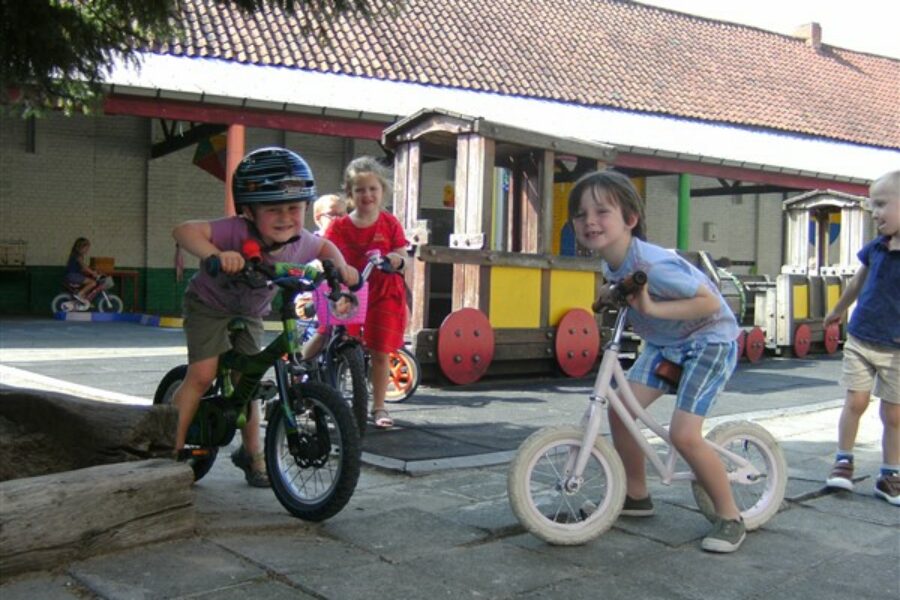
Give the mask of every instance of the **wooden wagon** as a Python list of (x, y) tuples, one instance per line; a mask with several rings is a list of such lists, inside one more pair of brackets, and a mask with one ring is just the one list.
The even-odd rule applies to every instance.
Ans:
[[(423, 110), (385, 129), (382, 142), (395, 156), (393, 209), (415, 248), (415, 259), (405, 273), (412, 298), (409, 338), (426, 377), (441, 375), (456, 383), (469, 383), (485, 375), (535, 374), (560, 372), (577, 377), (588, 372), (599, 355), (601, 318), (588, 312), (602, 279), (599, 259), (586, 256), (576, 248), (566, 213), (568, 191), (579, 175), (606, 166), (616, 154), (611, 146), (551, 136), (498, 123), (439, 110)], [(434, 211), (423, 208), (423, 168), (438, 161), (446, 164), (448, 182), (444, 200), (453, 210)]]

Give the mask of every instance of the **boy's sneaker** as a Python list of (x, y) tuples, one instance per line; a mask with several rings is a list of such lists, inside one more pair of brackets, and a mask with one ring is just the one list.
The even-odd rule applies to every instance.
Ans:
[(900, 475), (895, 474), (882, 476), (877, 479), (874, 490), (875, 496), (883, 499), (889, 503), (896, 506), (900, 506)]
[(626, 497), (621, 514), (622, 516), (635, 517), (649, 517), (655, 514), (653, 503), (649, 495), (641, 499), (634, 499), (626, 495)]
[(271, 486), (267, 473), (264, 471), (258, 471), (253, 469), (253, 458), (245, 449), (243, 444), (231, 454), (231, 460), (233, 464), (244, 472), (246, 482), (252, 487), (267, 488)]
[(746, 536), (746, 530), (743, 519), (731, 520), (719, 519), (715, 524), (713, 530), (701, 541), (701, 547), (704, 551), (719, 553), (730, 553), (736, 551), (742, 544)]
[(835, 462), (829, 475), (825, 482), (827, 487), (836, 488), (852, 491), (854, 487), (852, 479), (854, 467), (852, 462), (842, 459)]

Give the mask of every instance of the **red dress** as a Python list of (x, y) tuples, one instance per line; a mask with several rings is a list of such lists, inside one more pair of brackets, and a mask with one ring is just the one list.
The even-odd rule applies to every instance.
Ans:
[[(407, 315), (405, 284), (402, 275), (385, 273), (375, 269), (369, 277), (368, 303), (363, 338), (365, 345), (371, 350), (388, 353), (394, 351), (403, 346)], [(334, 242), (348, 263), (362, 272), (367, 262), (366, 252), (378, 249), (382, 255), (407, 245), (403, 228), (398, 219), (388, 212), (381, 211), (375, 223), (369, 227), (361, 228), (356, 227), (349, 216), (342, 217), (332, 222), (325, 234), (325, 238)]]

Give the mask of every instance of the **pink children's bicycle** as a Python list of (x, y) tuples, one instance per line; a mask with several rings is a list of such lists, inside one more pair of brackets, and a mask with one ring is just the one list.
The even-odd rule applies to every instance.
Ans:
[(124, 307), (122, 299), (116, 295), (107, 292), (113, 287), (113, 278), (107, 275), (103, 275), (98, 278), (98, 284), (82, 300), (76, 295), (81, 285), (76, 283), (63, 282), (64, 292), (55, 296), (51, 302), (51, 313), (83, 312), (92, 310), (96, 299), (96, 310), (105, 313), (121, 313)]

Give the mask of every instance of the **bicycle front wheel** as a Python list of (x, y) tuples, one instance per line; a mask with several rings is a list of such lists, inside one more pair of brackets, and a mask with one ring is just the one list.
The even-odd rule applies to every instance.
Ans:
[(97, 305), (100, 313), (122, 313), (124, 306), (123, 301), (117, 296), (113, 294), (101, 294)]
[(366, 431), (369, 394), (365, 365), (365, 360), (362, 348), (357, 345), (351, 345), (340, 349), (337, 353), (335, 361), (336, 387), (350, 407), (357, 424), (359, 436), (363, 437)]
[(289, 388), (287, 401), (291, 403), (297, 427), (296, 433), (291, 432), (283, 407), (276, 406), (266, 430), (265, 449), (267, 468), (273, 491), (281, 504), (294, 516), (309, 521), (322, 521), (338, 513), (349, 501), (356, 487), (360, 473), (361, 450), (356, 425), (349, 408), (337, 391), (325, 385), (317, 383), (303, 383)]
[(403, 402), (414, 394), (419, 384), (420, 376), (420, 365), (414, 355), (405, 348), (401, 347), (396, 351), (389, 354), (389, 378), (385, 402), (396, 403)]
[[(707, 434), (706, 439), (745, 459), (756, 469), (758, 473), (742, 481), (736, 477), (739, 467), (735, 462), (720, 454), (729, 476), (733, 496), (743, 518), (747, 530), (757, 529), (773, 517), (781, 507), (785, 492), (787, 477), (787, 465), (781, 448), (772, 435), (760, 425), (746, 421), (736, 421), (720, 424)], [(705, 517), (713, 523), (718, 518), (712, 500), (700, 484), (693, 480), (692, 490), (698, 506)]]
[(576, 482), (570, 477), (576, 456), (583, 443), (584, 430), (571, 426), (543, 428), (528, 437), (520, 447), (508, 473), (508, 495), (513, 512), (527, 530), (549, 543), (559, 545), (576, 545), (586, 543), (608, 530), (620, 514), (625, 499), (625, 472), (620, 458), (610, 443), (598, 436), (592, 449), (582, 478)]

